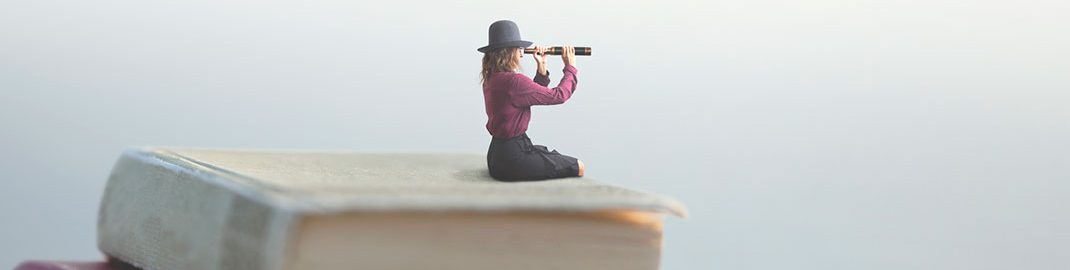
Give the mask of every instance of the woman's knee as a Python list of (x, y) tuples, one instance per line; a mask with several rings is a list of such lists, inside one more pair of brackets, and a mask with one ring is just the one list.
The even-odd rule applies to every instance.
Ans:
[(584, 163), (580, 160), (577, 160), (578, 166), (578, 176), (583, 176), (585, 171), (585, 167)]

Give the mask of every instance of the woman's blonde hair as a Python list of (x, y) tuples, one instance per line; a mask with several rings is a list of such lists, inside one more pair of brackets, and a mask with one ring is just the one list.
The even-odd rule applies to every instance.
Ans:
[(519, 52), (518, 47), (509, 47), (505, 48), (500, 48), (485, 53), (482, 61), (481, 80), (481, 84), (485, 84), (490, 75), (491, 74), (497, 72), (515, 71), (520, 68), (520, 64), (517, 55)]

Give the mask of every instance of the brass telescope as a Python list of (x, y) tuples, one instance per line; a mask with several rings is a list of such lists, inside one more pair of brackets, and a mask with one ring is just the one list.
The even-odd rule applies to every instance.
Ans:
[[(575, 51), (575, 55), (580, 56), (591, 56), (591, 47), (574, 47)], [(563, 52), (563, 47), (557, 46), (559, 47), (547, 47), (545, 53), (549, 55), (561, 55)], [(535, 48), (524, 48), (524, 54), (535, 54)]]

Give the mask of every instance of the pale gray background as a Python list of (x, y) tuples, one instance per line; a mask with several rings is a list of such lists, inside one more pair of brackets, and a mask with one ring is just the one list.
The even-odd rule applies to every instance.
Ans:
[[(111, 165), (124, 147), (134, 145), (263, 148), (349, 149), (359, 151), (484, 151), (489, 138), (477, 75), (488, 24), (503, 17), (518, 21), (524, 37), (542, 44), (592, 45), (596, 56), (578, 59), (580, 83), (575, 97), (563, 106), (535, 108), (530, 133), (534, 140), (586, 160), (591, 178), (674, 196), (690, 206), (692, 219), (667, 218), (664, 269), (1065, 269), (1070, 266), (1070, 64), (1070, 5), (1065, 1), (546, 1), (457, 3), (389, 1), (32, 1), (0, 1), (0, 167), (5, 185), (0, 191), (0, 270), (26, 259), (96, 259), (94, 223), (98, 200)], [(560, 59), (550, 59), (554, 80), (560, 78)], [(535, 71), (531, 59), (525, 59), (526, 74)]]

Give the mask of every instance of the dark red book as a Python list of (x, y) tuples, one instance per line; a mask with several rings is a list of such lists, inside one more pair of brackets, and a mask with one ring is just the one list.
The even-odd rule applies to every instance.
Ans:
[(32, 260), (30, 261), (25, 261), (17, 266), (16, 266), (15, 270), (138, 270), (138, 268), (116, 260), (92, 262), (78, 262), (42, 260)]

